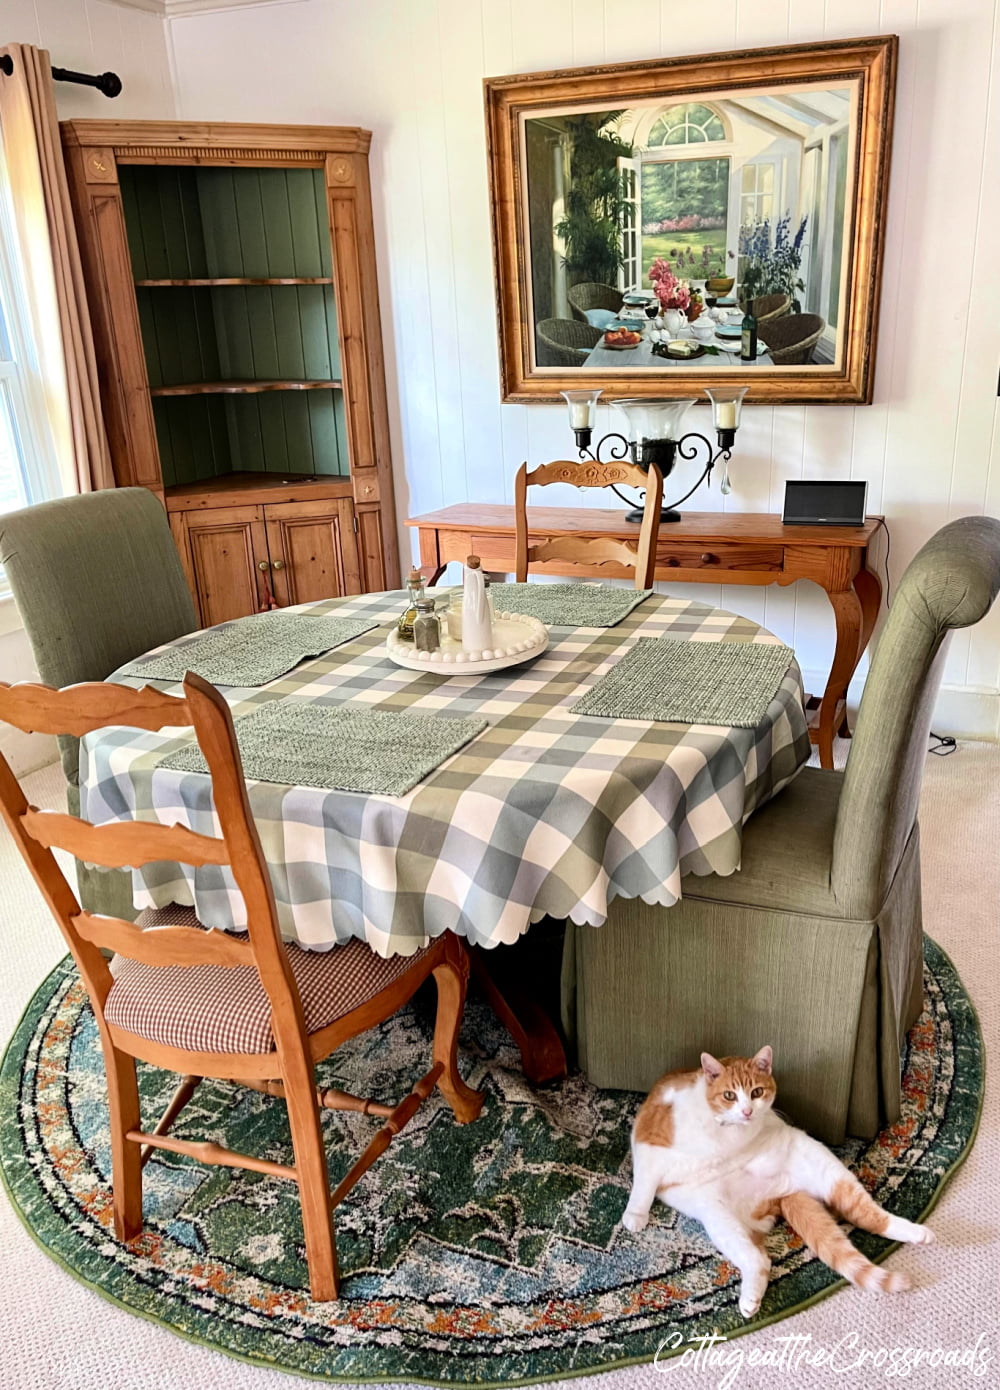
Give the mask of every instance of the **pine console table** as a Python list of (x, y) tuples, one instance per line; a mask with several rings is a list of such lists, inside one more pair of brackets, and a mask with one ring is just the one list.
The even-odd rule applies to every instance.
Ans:
[[(833, 768), (833, 738), (838, 731), (847, 737), (846, 696), (848, 686), (872, 633), (881, 603), (882, 584), (869, 562), (869, 546), (882, 518), (870, 517), (859, 527), (785, 526), (777, 514), (687, 513), (678, 522), (661, 526), (657, 549), (656, 580), (762, 586), (812, 580), (827, 592), (836, 620), (836, 645), (826, 688), (811, 719), (811, 740), (819, 746), (821, 766)], [(462, 563), (471, 552), (480, 556), (484, 570), (514, 572), (514, 510), (510, 505), (457, 504), (407, 521), (418, 530), (421, 563), (429, 583), (434, 584), (450, 561)], [(622, 510), (528, 508), (530, 545), (558, 536), (636, 538), (637, 527), (625, 521)], [(587, 567), (551, 561), (537, 567), (538, 571), (581, 577), (630, 577), (623, 567), (609, 563)]]

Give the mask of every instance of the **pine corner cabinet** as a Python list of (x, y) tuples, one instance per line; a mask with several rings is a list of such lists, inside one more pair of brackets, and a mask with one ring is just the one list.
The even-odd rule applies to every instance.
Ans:
[(62, 135), (94, 331), (104, 413), (117, 485), (151, 488), (163, 501), (204, 626), (267, 607), (399, 586), (399, 571), (368, 168), (370, 133), (356, 128), (86, 120), (63, 122)]

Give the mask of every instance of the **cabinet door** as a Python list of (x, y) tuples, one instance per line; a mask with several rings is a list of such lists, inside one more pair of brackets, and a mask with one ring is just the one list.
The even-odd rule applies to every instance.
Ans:
[(264, 506), (264, 512), (274, 594), (281, 606), (363, 592), (355, 529), (353, 503), (348, 497)]
[(172, 519), (176, 536), (179, 520), (183, 532), (182, 553), (193, 587), (203, 627), (255, 613), (260, 608), (264, 592), (264, 579), (268, 572), (267, 540), (261, 506), (245, 506), (176, 513)]

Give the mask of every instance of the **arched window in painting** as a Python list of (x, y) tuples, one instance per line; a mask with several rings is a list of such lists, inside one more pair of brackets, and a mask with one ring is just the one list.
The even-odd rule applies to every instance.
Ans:
[(720, 116), (709, 106), (699, 103), (686, 103), (670, 107), (659, 116), (651, 128), (646, 143), (648, 148), (726, 140), (727, 134)]

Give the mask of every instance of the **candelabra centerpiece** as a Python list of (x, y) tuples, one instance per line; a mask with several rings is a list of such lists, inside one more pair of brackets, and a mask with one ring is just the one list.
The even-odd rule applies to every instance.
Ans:
[[(720, 489), (725, 496), (731, 491), (728, 466), (740, 421), (741, 409), (747, 387), (730, 388), (703, 388), (712, 405), (717, 447), (703, 434), (684, 430), (683, 422), (690, 407), (698, 403), (697, 398), (658, 400), (642, 398), (613, 399), (609, 403), (625, 416), (627, 433), (608, 432), (591, 448), (599, 390), (562, 391), (568, 406), (570, 427), (573, 431), (580, 457), (600, 463), (627, 458), (644, 470), (654, 463), (665, 478), (673, 471), (677, 457), (687, 461), (702, 455), (706, 460), (703, 471), (690, 491), (661, 510), (661, 522), (676, 522), (682, 518), (676, 508), (694, 494), (702, 482), (709, 481), (715, 465), (723, 459)], [(630, 506), (625, 519), (637, 523), (642, 520), (642, 509), (612, 484), (614, 492)]]

